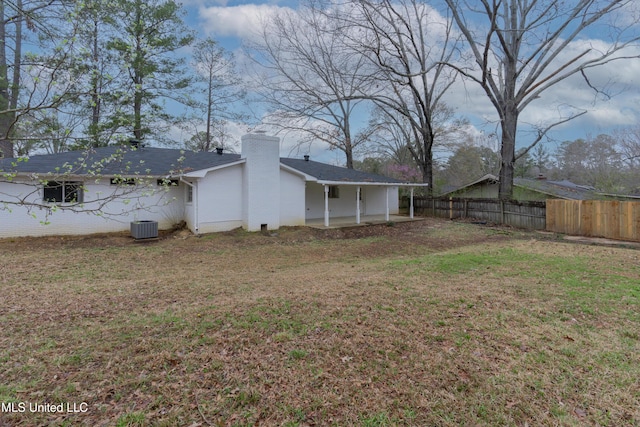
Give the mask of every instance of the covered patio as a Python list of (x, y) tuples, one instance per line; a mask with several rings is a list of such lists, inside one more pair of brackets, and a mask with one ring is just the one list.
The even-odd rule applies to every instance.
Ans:
[[(404, 182), (394, 178), (325, 164), (309, 160), (308, 155), (303, 159), (281, 159), (281, 167), (302, 175), (305, 181), (304, 205), (306, 225), (328, 228), (371, 223), (410, 220), (413, 216), (413, 202), (414, 190), (429, 185), (425, 183)], [(410, 193), (409, 218), (399, 215), (399, 188), (406, 188)]]
[[(321, 220), (323, 228), (331, 228), (337, 220), (341, 223), (354, 223), (354, 225), (375, 221), (380, 222), (391, 222), (391, 216), (408, 220), (414, 219), (414, 189), (417, 187), (424, 187), (428, 185), (426, 184), (391, 182), (366, 182), (332, 181), (320, 180), (316, 183), (322, 186), (323, 200), (323, 219), (310, 217), (306, 219), (306, 225), (313, 224)], [(355, 196), (351, 202), (355, 212), (355, 217), (351, 216), (337, 215), (331, 218), (330, 209), (330, 189), (345, 187), (355, 189)], [(383, 190), (379, 195), (378, 206), (378, 212), (371, 212), (367, 215), (362, 210), (362, 195), (365, 188), (371, 189), (375, 188)], [(410, 189), (410, 197), (409, 218), (397, 215), (398, 211), (398, 187), (405, 187)], [(393, 211), (391, 208), (391, 198), (393, 198)], [(370, 218), (369, 222), (362, 218)]]

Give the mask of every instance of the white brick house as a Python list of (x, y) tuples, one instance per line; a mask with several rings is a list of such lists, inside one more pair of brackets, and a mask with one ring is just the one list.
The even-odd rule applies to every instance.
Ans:
[[(131, 221), (144, 220), (157, 221), (160, 229), (166, 229), (183, 220), (195, 234), (230, 230), (239, 227), (252, 231), (290, 226), (305, 225), (307, 220), (322, 218), (327, 226), (333, 218), (350, 216), (358, 223), (363, 215), (398, 214), (398, 186), (420, 186), (386, 177), (329, 165), (306, 159), (279, 158), (279, 138), (255, 133), (243, 136), (241, 154), (199, 152), (147, 147), (103, 147), (87, 153), (71, 152), (49, 155), (33, 156), (26, 161), (14, 159), (0, 159), (0, 237), (101, 233), (128, 230)], [(53, 214), (46, 208), (56, 206)]]

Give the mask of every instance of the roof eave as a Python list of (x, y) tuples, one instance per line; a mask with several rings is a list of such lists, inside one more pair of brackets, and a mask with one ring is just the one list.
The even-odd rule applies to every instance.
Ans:
[(242, 159), (235, 161), (221, 165), (216, 166), (204, 169), (197, 170), (185, 173), (174, 174), (174, 176), (180, 176), (192, 178), (203, 178), (210, 172), (241, 164), (245, 163), (247, 159)]
[(164, 178), (172, 176), (169, 174), (153, 174), (151, 173), (141, 174), (101, 173), (102, 174), (83, 174), (75, 173), (69, 174), (57, 172), (33, 172), (21, 171), (11, 175), (14, 177), (33, 179), (49, 178), (60, 180), (69, 180), (73, 179), (80, 180), (90, 180), (94, 179), (96, 180), (116, 177), (126, 179), (136, 179), (134, 178), (149, 179)]
[(285, 170), (301, 177), (306, 181), (316, 182), (317, 178), (311, 175), (305, 173), (293, 167), (287, 165), (281, 162), (280, 163), (280, 167)]
[(379, 181), (375, 182), (367, 182), (343, 181), (321, 180), (317, 180), (317, 183), (321, 185), (341, 185), (374, 186), (389, 186), (418, 187), (426, 187), (429, 185), (425, 183), (413, 183), (391, 182), (383, 182)]

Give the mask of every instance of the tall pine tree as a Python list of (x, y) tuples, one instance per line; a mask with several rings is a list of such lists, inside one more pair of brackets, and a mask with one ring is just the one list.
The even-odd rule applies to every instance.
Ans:
[(178, 4), (172, 0), (116, 0), (118, 12), (115, 14), (117, 34), (107, 45), (113, 53), (118, 65), (124, 72), (120, 88), (115, 93), (121, 111), (117, 117), (121, 124), (130, 128), (132, 136), (140, 141), (151, 134), (160, 139), (165, 128), (170, 124), (172, 117), (162, 103), (170, 101), (182, 102), (180, 92), (187, 88), (190, 82), (185, 69), (185, 61), (176, 54), (178, 50), (192, 43), (193, 36), (182, 20), (184, 12)]

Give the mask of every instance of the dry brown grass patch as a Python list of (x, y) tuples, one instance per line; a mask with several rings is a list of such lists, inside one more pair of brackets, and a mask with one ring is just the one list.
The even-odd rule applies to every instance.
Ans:
[(198, 238), (173, 235), (143, 245), (113, 234), (100, 239), (30, 239), (0, 242), (0, 284), (4, 297), (0, 304), (3, 333), (0, 337), (0, 402), (88, 402), (88, 413), (2, 413), (2, 422), (14, 425), (282, 425), (293, 426), (316, 425), (639, 425), (640, 367), (639, 251), (630, 249), (567, 244), (537, 234), (433, 220), (418, 223), (323, 232), (306, 229), (285, 229), (272, 236), (237, 231)]

